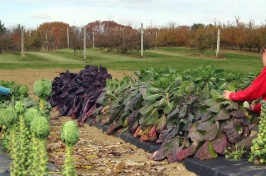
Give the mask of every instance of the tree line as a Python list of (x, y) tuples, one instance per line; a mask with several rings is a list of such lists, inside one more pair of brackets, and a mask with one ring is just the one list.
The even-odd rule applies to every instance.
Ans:
[[(164, 26), (157, 27), (152, 25), (149, 25), (144, 28), (144, 50), (159, 47), (189, 47), (198, 49), (202, 54), (206, 49), (216, 50), (217, 30), (220, 28), (221, 32), (220, 47), (226, 49), (233, 49), (255, 51), (260, 51), (260, 49), (266, 42), (266, 24), (256, 25), (253, 19), (246, 23), (242, 22), (238, 17), (232, 22), (228, 22), (227, 24), (216, 22), (212, 24), (205, 25), (200, 23), (194, 24), (191, 26), (179, 26), (174, 23), (170, 23)], [(61, 22), (45, 22), (37, 27), (36, 29), (27, 29), (23, 30), (24, 36), (24, 43), (25, 51), (38, 51), (42, 50), (51, 51), (64, 48), (71, 48), (75, 51), (83, 49), (83, 40), (84, 38), (83, 27), (71, 26), (69, 24)], [(94, 47), (106, 49), (109, 51), (115, 51), (119, 53), (124, 53), (137, 52), (139, 55), (141, 38), (140, 28), (134, 28), (130, 25), (124, 25), (117, 23), (114, 21), (94, 21), (86, 25), (86, 39), (87, 47)], [(20, 52), (21, 44), (21, 38), (22, 26), (18, 24), (18, 25), (7, 29), (0, 20), (0, 53), (7, 53)]]

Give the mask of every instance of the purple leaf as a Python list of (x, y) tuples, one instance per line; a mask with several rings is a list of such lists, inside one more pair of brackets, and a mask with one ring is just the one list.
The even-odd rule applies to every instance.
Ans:
[(224, 134), (225, 132), (230, 142), (233, 143), (239, 142), (241, 140), (241, 136), (237, 130), (236, 130), (234, 125), (233, 122), (227, 121), (221, 128), (221, 130)]
[(195, 155), (194, 154), (196, 151), (198, 147), (199, 143), (198, 142), (194, 142), (187, 148), (182, 150), (178, 153), (176, 157), (177, 157), (177, 160), (182, 160), (188, 157), (189, 156)]
[(224, 152), (225, 150), (228, 146), (228, 142), (225, 134), (221, 133), (220, 132), (216, 139), (211, 142), (214, 150), (215, 151), (220, 154), (224, 155), (226, 153)]
[(214, 151), (212, 146), (211, 143), (212, 142), (206, 141), (197, 151), (194, 156), (196, 158), (201, 159), (199, 160), (204, 160), (208, 159), (217, 158), (218, 154)]

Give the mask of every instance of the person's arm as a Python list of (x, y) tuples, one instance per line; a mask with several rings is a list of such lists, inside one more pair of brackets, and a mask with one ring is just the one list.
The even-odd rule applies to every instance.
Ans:
[(243, 90), (236, 92), (231, 92), (229, 95), (229, 99), (233, 101), (252, 101), (257, 99), (261, 97), (266, 94), (266, 67), (264, 67), (264, 68), (258, 77), (255, 79), (254, 80), (251, 85), (244, 90)]
[(0, 86), (0, 94), (4, 95), (8, 95), (10, 92), (10, 88), (5, 88), (7, 87)]
[[(252, 111), (256, 113), (260, 113), (261, 109), (261, 104), (259, 103), (255, 105), (251, 105), (245, 109), (248, 109), (246, 110)], [(235, 93), (227, 90), (225, 90), (223, 96), (224, 98), (230, 100), (230, 97), (231, 93)]]

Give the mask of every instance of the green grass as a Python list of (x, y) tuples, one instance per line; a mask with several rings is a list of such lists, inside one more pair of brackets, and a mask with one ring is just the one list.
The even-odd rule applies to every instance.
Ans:
[(86, 59), (83, 59), (83, 53), (79, 51), (75, 56), (72, 49), (63, 49), (52, 52), (26, 52), (24, 57), (22, 58), (19, 53), (11, 54), (0, 54), (0, 69), (11, 69), (34, 68), (53, 68), (76, 69), (83, 69), (85, 65), (101, 65), (111, 70), (138, 70), (145, 69), (150, 67), (159, 68), (172, 67), (182, 71), (189, 68), (195, 68), (200, 66), (215, 65), (216, 67), (228, 70), (235, 70), (241, 72), (247, 72), (262, 69), (262, 64), (258, 57), (259, 54), (255, 53), (225, 51), (221, 51), (222, 57), (218, 59), (214, 57), (215, 53), (214, 51), (206, 51), (203, 56), (199, 51), (187, 48), (171, 47), (166, 47), (162, 48), (159, 48), (155, 50), (145, 50), (143, 59), (135, 55), (124, 55), (113, 52), (108, 52), (104, 50), (96, 49), (87, 49), (86, 54)]

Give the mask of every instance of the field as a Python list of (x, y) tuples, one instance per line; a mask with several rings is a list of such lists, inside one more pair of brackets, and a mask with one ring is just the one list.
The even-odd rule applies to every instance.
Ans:
[(233, 51), (222, 51), (220, 58), (215, 58), (215, 52), (213, 51), (206, 52), (206, 54), (202, 55), (197, 51), (184, 48), (163, 48), (155, 50), (148, 50), (144, 52), (144, 57), (140, 58), (134, 54), (124, 55), (117, 54), (114, 52), (108, 52), (104, 50), (96, 49), (87, 49), (86, 54), (86, 59), (83, 59), (83, 55), (82, 52), (77, 52), (75, 56), (72, 50), (68, 49), (58, 50), (49, 53), (43, 52), (31, 52), (25, 53), (25, 57), (22, 57), (18, 54), (0, 54), (0, 69), (11, 69), (34, 68), (38, 69), (45, 68), (79, 69), (83, 69), (85, 65), (101, 65), (105, 67), (109, 70), (122, 70), (137, 71), (141, 69), (145, 69), (151, 67), (157, 68), (172, 67), (182, 71), (189, 68), (194, 68), (207, 65), (214, 65), (220, 68), (228, 70), (234, 70), (242, 72), (247, 72), (262, 68), (262, 65), (258, 57), (259, 53), (246, 53), (248, 52), (237, 53)]
[[(85, 65), (101, 65), (107, 68), (108, 72), (112, 74), (113, 78), (122, 79), (123, 76), (128, 75), (132, 76), (134, 71), (151, 67), (158, 68), (166, 67), (170, 66), (181, 71), (190, 68), (195, 68), (199, 66), (210, 65), (215, 65), (219, 68), (230, 70), (235, 70), (241, 72), (248, 72), (263, 68), (257, 53), (244, 53), (224, 52), (222, 57), (218, 59), (212, 56), (201, 55), (196, 51), (183, 48), (161, 48), (161, 49), (145, 51), (143, 59), (132, 55), (119, 55), (115, 53), (108, 53), (102, 50), (96, 50), (88, 49), (87, 53), (87, 57), (84, 61), (82, 53), (77, 53), (76, 59), (72, 50), (60, 50), (49, 53), (39, 52), (28, 52), (23, 58), (18, 54), (6, 54), (0, 55), (0, 68), (1, 80), (14, 81), (19, 84), (26, 85), (30, 88), (30, 92), (33, 97), (32, 86), (35, 80), (46, 78), (52, 80), (62, 72), (68, 70), (71, 72), (77, 72), (84, 68)], [(96, 156), (102, 158), (101, 162), (106, 164), (98, 165), (91, 163), (90, 167), (86, 170), (80, 168), (79, 173), (83, 175), (96, 175), (103, 172), (102, 170), (109, 170), (113, 175), (115, 169), (119, 169), (126, 170), (125, 167), (119, 168), (117, 163), (122, 162), (133, 169), (127, 169), (128, 175), (143, 174), (148, 172), (154, 175), (157, 173), (162, 175), (181, 175), (185, 176), (194, 174), (186, 170), (181, 163), (173, 163), (168, 165), (166, 161), (154, 162), (148, 159), (149, 154), (119, 139), (112, 136), (108, 136), (100, 131), (93, 127), (86, 126), (82, 131), (88, 131), (85, 133), (92, 133), (92, 135), (82, 135), (82, 141), (91, 141), (90, 148), (101, 148), (103, 149), (111, 144), (116, 145), (120, 150), (113, 148), (109, 154), (105, 151), (101, 150), (102, 153)], [(61, 123), (69, 117), (58, 119), (55, 116), (56, 123)], [(96, 157), (95, 155), (91, 154), (90, 157)]]

